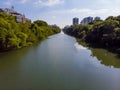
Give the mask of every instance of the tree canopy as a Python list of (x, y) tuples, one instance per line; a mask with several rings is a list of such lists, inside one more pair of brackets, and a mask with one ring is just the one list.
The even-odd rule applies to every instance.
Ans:
[(63, 29), (63, 31), (67, 34), (71, 35), (77, 38), (79, 38), (89, 43), (97, 43), (95, 44), (107, 47), (120, 47), (120, 16), (115, 17), (111, 16), (110, 16), (104, 20), (98, 21), (94, 21), (90, 24), (82, 25), (83, 24), (77, 25), (72, 25), (68, 27), (68, 26)]
[(19, 48), (24, 47), (30, 45), (34, 43), (36, 43), (41, 40), (44, 39), (50, 35), (57, 33), (61, 32), (60, 31), (60, 28), (56, 26), (52, 26), (48, 25), (45, 21), (39, 20), (34, 21), (32, 24), (28, 23), (17, 23), (14, 16), (12, 16), (0, 11), (0, 51), (11, 49)]

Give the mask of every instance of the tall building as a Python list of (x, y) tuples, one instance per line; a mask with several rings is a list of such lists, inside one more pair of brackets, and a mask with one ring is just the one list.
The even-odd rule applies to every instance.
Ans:
[(99, 17), (96, 17), (93, 19), (98, 21), (102, 19)]
[(73, 25), (78, 25), (79, 23), (79, 18), (75, 17), (74, 19), (73, 17)]
[(84, 18), (81, 22), (81, 24), (88, 24), (92, 22), (93, 21), (93, 17), (88, 17)]

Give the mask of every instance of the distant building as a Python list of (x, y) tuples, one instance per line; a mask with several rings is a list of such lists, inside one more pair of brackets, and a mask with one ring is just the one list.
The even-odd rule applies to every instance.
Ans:
[(10, 10), (10, 8), (5, 8), (4, 11), (5, 12), (10, 15), (15, 16), (16, 20), (16, 22), (21, 23), (27, 23), (25, 22), (30, 23), (31, 23), (31, 20), (27, 18), (25, 18), (25, 15), (17, 12), (15, 11), (13, 5)]
[(73, 25), (78, 25), (79, 23), (79, 18), (75, 17), (74, 19), (73, 17)]
[(93, 21), (93, 17), (88, 17), (84, 18), (81, 22), (81, 24), (88, 24), (92, 22)]
[(16, 22), (21, 23), (25, 23), (26, 22), (25, 19), (25, 15), (23, 15), (19, 13), (16, 12), (12, 12), (9, 14), (16, 17)]
[(11, 14), (17, 12), (14, 10), (14, 6), (11, 6), (11, 8), (5, 8), (4, 11), (5, 12), (10, 15), (13, 15)]
[(94, 20), (98, 21), (102, 19), (100, 17), (96, 17), (95, 16)]

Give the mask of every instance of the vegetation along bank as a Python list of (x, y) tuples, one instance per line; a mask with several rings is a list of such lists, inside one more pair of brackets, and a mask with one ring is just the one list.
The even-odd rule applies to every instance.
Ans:
[(54, 25), (48, 25), (45, 21), (39, 20), (37, 20), (32, 23), (20, 23), (16, 22), (16, 17), (8, 14), (2, 11), (0, 11), (0, 51), (4, 51), (14, 49), (16, 49), (28, 46), (38, 42), (39, 41), (40, 41), (46, 38), (50, 35), (55, 34), (60, 32), (60, 28), (58, 26)]
[(72, 36), (76, 37), (80, 43), (87, 42), (85, 43), (89, 46), (100, 48), (104, 48), (110, 51), (120, 54), (120, 16), (115, 17), (111, 16), (110, 16), (104, 20), (95, 20), (92, 22), (88, 24), (84, 24), (74, 25), (64, 27), (63, 32), (64, 30), (64, 34), (65, 33)]

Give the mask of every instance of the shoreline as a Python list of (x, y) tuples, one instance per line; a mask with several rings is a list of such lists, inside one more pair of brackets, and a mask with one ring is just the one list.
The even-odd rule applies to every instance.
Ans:
[(79, 45), (80, 44), (84, 46), (84, 47), (93, 48), (100, 49), (104, 49), (108, 51), (109, 52), (116, 54), (120, 56), (120, 48), (116, 47), (104, 47), (101, 45), (100, 45), (93, 43), (89, 43), (81, 39), (76, 38), (76, 39)]

